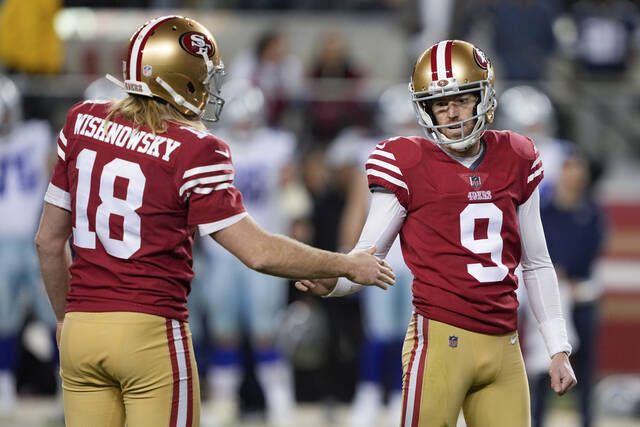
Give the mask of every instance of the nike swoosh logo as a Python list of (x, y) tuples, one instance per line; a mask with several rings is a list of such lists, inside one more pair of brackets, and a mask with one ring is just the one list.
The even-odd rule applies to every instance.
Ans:
[(510, 339), (510, 342), (513, 346), (516, 343), (517, 339), (517, 335), (513, 335)]
[(227, 158), (230, 158), (230, 154), (228, 150), (223, 150), (225, 151), (219, 150), (215, 150), (216, 153), (218, 153)]

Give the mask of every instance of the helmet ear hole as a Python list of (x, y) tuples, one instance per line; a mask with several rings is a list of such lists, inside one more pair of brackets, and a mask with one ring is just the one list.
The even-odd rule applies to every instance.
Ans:
[(192, 94), (196, 92), (195, 87), (192, 82), (188, 82), (187, 86), (187, 90)]

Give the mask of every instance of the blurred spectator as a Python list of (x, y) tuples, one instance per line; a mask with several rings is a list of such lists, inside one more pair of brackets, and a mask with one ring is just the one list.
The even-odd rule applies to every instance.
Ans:
[(509, 80), (537, 81), (545, 77), (547, 64), (547, 58), (555, 51), (555, 41), (552, 29), (554, 19), (559, 12), (558, 0), (502, 0), (497, 2), (493, 8), (493, 43), (495, 51), (498, 55), (503, 73), (502, 78)]
[(452, 33), (451, 37), (471, 39), (486, 47), (486, 52), (499, 63), (496, 68), (501, 74), (501, 79), (520, 81), (536, 81), (545, 77), (548, 57), (555, 51), (556, 46), (552, 27), (554, 19), (560, 11), (559, 0), (457, 0), (453, 14)]
[[(16, 398), (16, 380), (15, 371), (17, 363), (18, 336), (28, 309), (32, 310), (38, 320), (55, 330), (55, 321), (40, 280), (38, 264), (33, 239), (49, 174), (50, 152), (53, 139), (48, 124), (40, 121), (22, 121), (21, 116), (21, 96), (15, 84), (7, 77), (0, 75), (0, 418), (11, 415), (15, 408)], [(53, 332), (50, 340), (48, 353), (54, 353)]]
[[(239, 410), (239, 392), (243, 377), (242, 341), (244, 333), (249, 337), (256, 377), (263, 392), (268, 424), (280, 427), (297, 425), (294, 415), (295, 400), (292, 374), (289, 366), (275, 346), (275, 336), (279, 326), (278, 319), (286, 307), (288, 292), (286, 279), (254, 272), (210, 239), (206, 239), (201, 243), (208, 260), (190, 298), (190, 307), (200, 304), (205, 310), (212, 336), (209, 358), (206, 363), (208, 389), (211, 402), (211, 418), (224, 425), (237, 421)], [(291, 212), (284, 210), (283, 189), (294, 184), (295, 176), (292, 171), (296, 146), (295, 136), (289, 132), (265, 126), (265, 99), (262, 91), (248, 81), (235, 79), (226, 83), (222, 90), (226, 99), (224, 115), (216, 132), (219, 137), (230, 144), (235, 170), (234, 185), (242, 192), (244, 205), (257, 223), (270, 232), (286, 234), (292, 221)]]
[(460, 6), (461, 1), (451, 0), (409, 0), (402, 13), (403, 17), (403, 28), (408, 31), (411, 37), (411, 51), (410, 56), (415, 57), (422, 53), (424, 46), (428, 46), (434, 43), (434, 41), (446, 39), (451, 37), (451, 26), (453, 23), (456, 6)]
[(310, 102), (309, 121), (311, 136), (317, 142), (327, 142), (335, 138), (339, 131), (361, 121), (363, 112), (360, 99), (361, 95), (361, 83), (363, 72), (351, 56), (344, 35), (338, 32), (327, 32), (321, 38), (316, 48), (316, 52), (310, 68), (309, 77), (311, 78), (312, 98)]
[[(578, 336), (579, 346), (578, 350), (574, 355), (579, 397), (579, 408), (583, 427), (592, 427), (594, 419), (592, 396), (597, 365), (596, 358), (598, 335), (598, 300), (602, 290), (598, 281), (593, 275), (593, 268), (602, 251), (605, 235), (605, 221), (601, 209), (589, 192), (590, 178), (589, 165), (586, 158), (575, 145), (566, 145), (565, 160), (553, 193), (553, 197), (541, 206), (541, 215), (550, 256), (558, 273), (558, 279), (569, 291), (572, 305), (571, 316)], [(534, 427), (542, 426), (546, 409), (547, 379), (544, 373), (531, 383), (532, 390)]]
[(638, 4), (627, 0), (580, 0), (572, 7), (571, 14), (577, 28), (577, 58), (584, 70), (591, 73), (610, 74), (617, 74), (625, 72), (631, 63), (633, 51), (634, 33), (638, 25)]
[[(311, 400), (321, 400), (330, 405), (337, 401), (347, 402), (351, 400), (356, 381), (358, 350), (358, 341), (361, 335), (361, 328), (359, 304), (357, 299), (347, 299), (340, 301), (336, 299), (324, 299), (310, 298), (307, 302), (315, 305), (314, 310), (320, 309), (327, 320), (327, 327), (332, 336), (316, 370), (300, 369), (296, 371), (297, 383), (306, 385), (299, 389), (301, 397)], [(313, 234), (311, 244), (322, 249), (335, 250), (339, 249), (339, 227), (345, 203), (344, 193), (338, 188), (338, 184), (327, 162), (325, 146), (314, 146), (304, 155), (302, 169), (304, 182), (312, 199), (313, 209), (310, 217)], [(295, 297), (309, 298), (296, 292)], [(334, 421), (329, 420), (325, 425), (335, 425)], [(333, 416), (334, 412), (328, 412), (329, 417)]]
[(566, 142), (556, 138), (558, 123), (558, 114), (551, 100), (544, 91), (529, 85), (518, 85), (505, 90), (499, 98), (500, 107), (497, 111), (496, 124), (498, 129), (509, 129), (532, 139), (541, 155), (544, 167), (544, 178), (539, 187), (542, 201), (547, 198), (561, 171), (564, 158), (564, 146)]
[[(513, 130), (533, 140), (541, 156), (544, 169), (544, 177), (539, 186), (540, 196), (543, 203), (553, 195), (554, 188), (562, 171), (566, 155), (566, 148), (569, 143), (556, 138), (557, 126), (557, 113), (549, 97), (542, 90), (530, 85), (518, 85), (509, 88), (503, 92), (498, 101), (500, 106), (497, 112), (496, 121), (497, 128)], [(532, 391), (532, 408), (535, 420), (539, 423), (539, 408), (545, 404), (550, 360), (545, 344), (530, 306), (526, 301), (528, 297), (523, 285), (518, 288), (519, 312), (519, 329), (523, 336), (522, 346), (526, 369)], [(559, 281), (560, 298), (563, 313), (570, 313), (571, 309), (570, 291), (565, 281)], [(568, 315), (566, 320), (568, 338), (574, 350), (578, 347), (575, 328)], [(520, 283), (524, 283), (520, 269), (516, 269)]]
[(303, 68), (299, 58), (289, 53), (286, 39), (284, 35), (276, 31), (268, 31), (260, 35), (253, 50), (239, 54), (230, 67), (229, 74), (235, 79), (241, 79), (250, 81), (262, 90), (265, 96), (267, 110), (266, 125), (275, 126), (282, 124), (283, 117), (290, 103), (298, 98), (301, 92), (303, 84)]

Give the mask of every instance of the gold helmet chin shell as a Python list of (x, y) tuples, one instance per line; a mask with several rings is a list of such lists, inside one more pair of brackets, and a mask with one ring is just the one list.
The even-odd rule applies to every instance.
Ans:
[[(180, 16), (166, 16), (151, 20), (138, 29), (130, 39), (128, 53), (123, 63), (123, 72), (125, 83), (125, 90), (130, 93), (160, 98), (169, 103), (187, 118), (199, 115), (193, 109), (185, 107), (186, 103), (203, 112), (210, 95), (208, 85), (210, 74), (204, 55), (210, 60), (214, 68), (222, 68), (222, 63), (217, 43), (212, 35), (205, 27), (194, 20)], [(175, 93), (170, 92), (160, 81), (165, 82)]]

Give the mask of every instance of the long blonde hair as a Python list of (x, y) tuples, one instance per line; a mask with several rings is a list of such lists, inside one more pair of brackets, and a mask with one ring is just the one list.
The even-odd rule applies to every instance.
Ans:
[(167, 132), (168, 126), (168, 122), (176, 122), (201, 130), (207, 130), (201, 120), (197, 119), (193, 120), (184, 116), (169, 104), (164, 103), (152, 98), (135, 95), (128, 95), (127, 97), (113, 104), (105, 121), (105, 125), (117, 116), (121, 116), (134, 123), (135, 127), (147, 126), (155, 134)]

